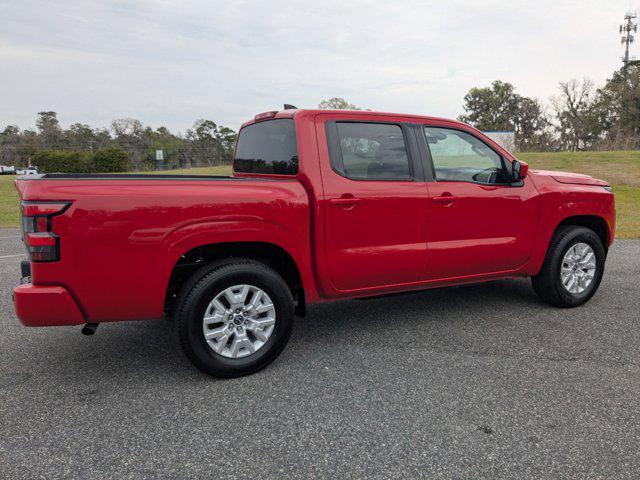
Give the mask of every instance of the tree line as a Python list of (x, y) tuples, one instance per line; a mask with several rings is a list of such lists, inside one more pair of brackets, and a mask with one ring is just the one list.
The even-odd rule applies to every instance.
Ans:
[(602, 87), (596, 88), (593, 82), (588, 79), (566, 81), (559, 84), (558, 93), (550, 99), (550, 107), (537, 100), (519, 95), (512, 84), (496, 80), (488, 87), (471, 89), (464, 98), (464, 114), (458, 118), (483, 131), (507, 130), (515, 132), (518, 150), (553, 151), (640, 149), (640, 62), (635, 61), (615, 72)]
[[(43, 168), (45, 164), (67, 171), (74, 162), (79, 165), (75, 168), (98, 171), (104, 171), (105, 158), (112, 158), (118, 161), (118, 168), (129, 168), (133, 170), (151, 170), (157, 168), (156, 150), (163, 150), (164, 167), (168, 169), (221, 165), (230, 162), (236, 137), (236, 131), (205, 119), (198, 120), (182, 135), (173, 133), (166, 127), (152, 128), (144, 125), (138, 120), (129, 118), (113, 120), (108, 128), (93, 128), (86, 124), (76, 123), (65, 129), (61, 127), (55, 111), (42, 111), (37, 114), (35, 130), (21, 130), (17, 125), (7, 125), (0, 134), (0, 164), (6, 165), (25, 166), (30, 163)], [(122, 151), (128, 160), (122, 164)], [(38, 166), (38, 159), (44, 165)]]

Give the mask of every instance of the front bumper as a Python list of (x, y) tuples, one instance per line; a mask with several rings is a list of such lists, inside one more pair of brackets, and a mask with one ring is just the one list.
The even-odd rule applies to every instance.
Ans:
[(47, 326), (80, 325), (86, 323), (83, 314), (74, 299), (64, 287), (58, 286), (35, 286), (30, 283), (24, 283), (15, 287), (13, 292), (14, 306), (16, 314), (23, 325), (33, 327)]

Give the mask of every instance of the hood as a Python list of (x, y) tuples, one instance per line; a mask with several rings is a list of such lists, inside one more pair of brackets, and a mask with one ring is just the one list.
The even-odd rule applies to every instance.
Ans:
[(609, 186), (608, 182), (603, 180), (597, 179), (588, 175), (568, 172), (537, 170), (531, 170), (531, 172), (537, 176), (543, 176), (552, 178), (559, 183), (568, 184), (603, 186)]

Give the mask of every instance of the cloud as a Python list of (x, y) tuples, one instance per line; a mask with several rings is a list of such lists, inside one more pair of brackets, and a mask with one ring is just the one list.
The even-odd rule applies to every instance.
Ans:
[(469, 88), (500, 79), (514, 83), (521, 94), (547, 99), (561, 80), (587, 76), (601, 83), (620, 65), (621, 50), (616, 30), (629, 3), (625, 0), (602, 2), (593, 0), (571, 1), (409, 1), (399, 2), (353, 1), (298, 2), (286, 1), (196, 1), (42, 2), (5, 2), (0, 20), (0, 126), (14, 122), (24, 128), (33, 124), (36, 111), (55, 109), (65, 125), (77, 121), (103, 127), (113, 118), (133, 117), (153, 126), (164, 125), (184, 132), (197, 118), (209, 118), (235, 128), (258, 112), (281, 107), (284, 102), (314, 108), (324, 97), (343, 96), (353, 103), (370, 109), (452, 117), (461, 113), (462, 98)]

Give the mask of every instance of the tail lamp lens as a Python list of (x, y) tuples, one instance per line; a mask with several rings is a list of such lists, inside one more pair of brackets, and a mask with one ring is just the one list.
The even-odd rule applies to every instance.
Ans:
[(30, 260), (34, 262), (46, 262), (57, 261), (60, 257), (59, 238), (56, 234), (52, 232), (52, 218), (64, 212), (71, 203), (65, 202), (21, 202), (23, 238)]
[(27, 233), (25, 241), (30, 259), (33, 261), (53, 261), (58, 260), (58, 236), (49, 232), (38, 232), (36, 233)]

